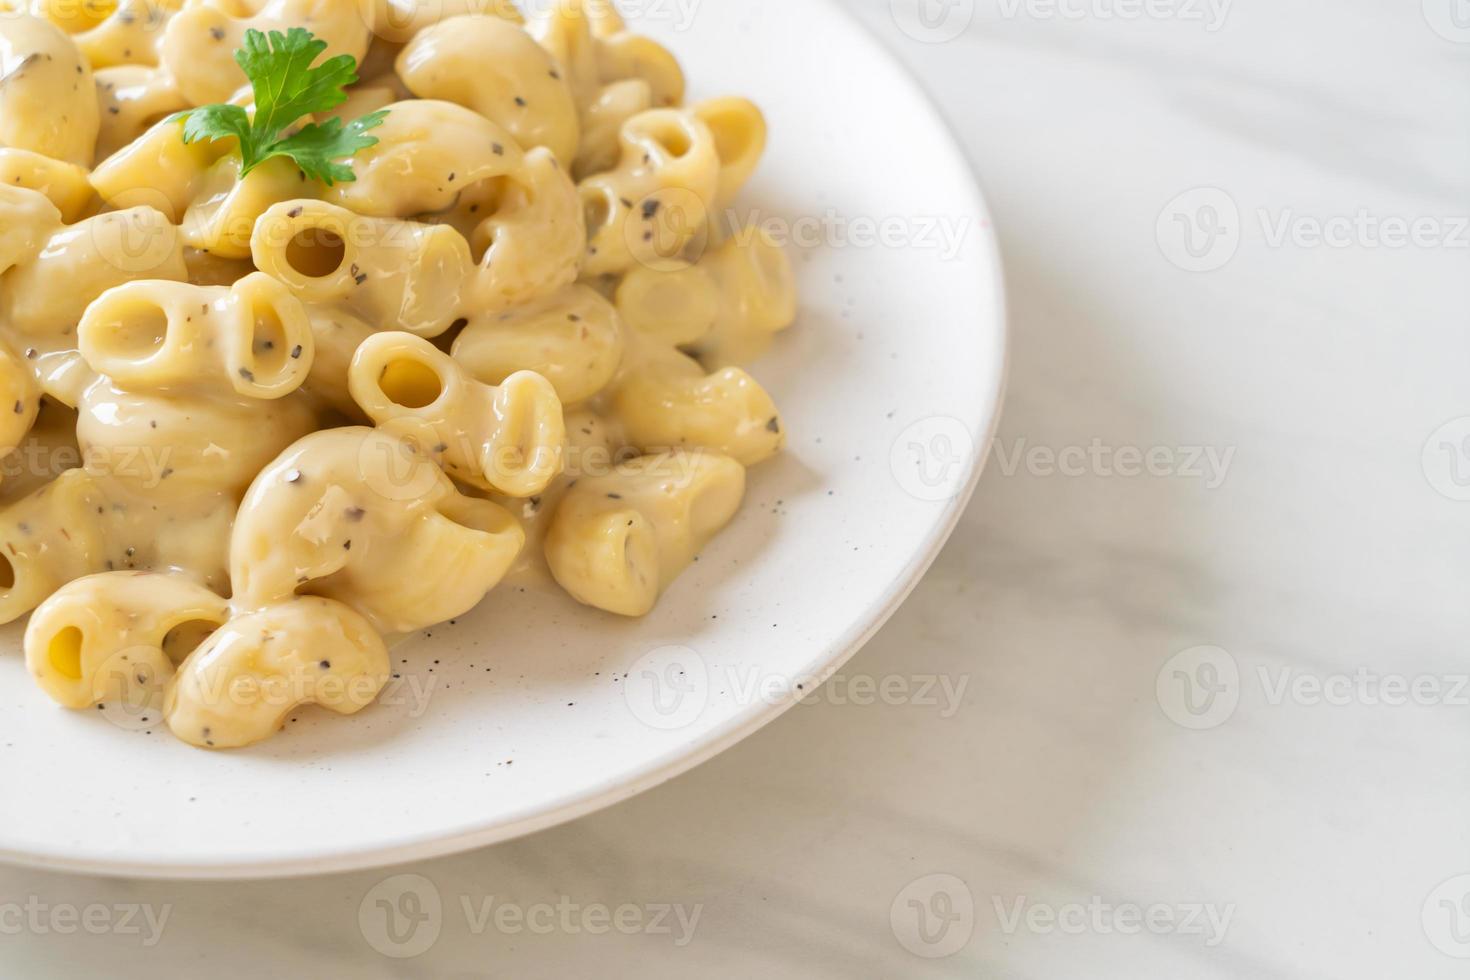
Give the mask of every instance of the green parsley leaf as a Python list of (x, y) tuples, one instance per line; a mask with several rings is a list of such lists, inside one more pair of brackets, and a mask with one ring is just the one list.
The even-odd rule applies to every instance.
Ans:
[(284, 35), (275, 31), (265, 34), (253, 29), (245, 31), (244, 46), (235, 52), (235, 60), (251, 83), (255, 100), (254, 118), (238, 105), (214, 104), (178, 113), (170, 118), (184, 120), (182, 139), (187, 144), (202, 140), (237, 139), (241, 158), (240, 177), (270, 158), (280, 156), (291, 158), (306, 175), (329, 185), (356, 180), (352, 168), (337, 162), (379, 142), (365, 132), (381, 124), (387, 110), (371, 113), (344, 125), (340, 118), (310, 123), (285, 138), (280, 133), (306, 115), (328, 111), (348, 99), (344, 88), (357, 81), (356, 60), (349, 55), (335, 56), (312, 68), (312, 64), (328, 45), (303, 28), (293, 27)]
[(334, 161), (351, 155), (378, 142), (377, 138), (364, 135), (365, 131), (380, 125), (388, 110), (380, 110), (358, 118), (344, 126), (340, 118), (333, 117), (321, 124), (311, 123), (289, 137), (274, 144), (267, 152), (268, 156), (282, 155), (291, 157), (306, 175), (330, 185), (337, 181), (350, 182), (355, 180), (355, 175), (350, 167)]

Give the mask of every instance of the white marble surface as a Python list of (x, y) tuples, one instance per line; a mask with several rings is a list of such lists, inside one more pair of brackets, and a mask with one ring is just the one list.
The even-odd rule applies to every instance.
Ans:
[[(958, 534), (910, 601), (823, 695), (697, 771), (623, 805), (526, 840), (414, 867), (281, 883), (147, 884), (0, 869), (0, 972), (7, 976), (435, 976), (957, 976), (990, 978), (1463, 977), (1470, 962), (1470, 844), (1470, 660), (1470, 501), (1470, 424), (1435, 435), (1441, 424), (1470, 415), (1470, 138), (1470, 7), (1457, 0), (1080, 0), (934, 0), (933, 12), (968, 20), (965, 31), (897, 29), (887, 0), (849, 0), (854, 9), (920, 77), (952, 119), (990, 195), (1008, 268), (1015, 345), (1011, 390), (997, 452)], [(402, 873), (423, 875), (443, 903), (438, 927), (384, 938), (378, 897), (404, 902)], [(853, 679), (933, 676), (963, 695), (864, 705)], [(99, 902), (168, 916), (155, 944), (143, 913), (92, 936), (65, 916)], [(1196, 258), (1183, 248), (1176, 211), (1195, 221)], [(1418, 220), (1419, 242), (1393, 246), (1398, 223)], [(1313, 241), (1313, 225), (1344, 234), (1335, 246)], [(624, 905), (621, 931), (598, 918)], [(1137, 476), (1131, 446), (1154, 466)]]

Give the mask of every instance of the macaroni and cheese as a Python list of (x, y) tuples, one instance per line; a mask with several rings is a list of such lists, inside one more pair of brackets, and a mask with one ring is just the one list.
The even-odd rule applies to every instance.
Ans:
[(372, 704), (389, 677), (391, 640), (465, 613), (506, 579), (542, 571), (577, 601), (610, 614), (641, 617), (740, 507), (749, 468), (781, 450), (787, 429), (770, 395), (745, 368), (797, 314), (789, 260), (769, 237), (726, 235), (717, 220), (754, 171), (768, 137), (762, 112), (742, 97), (686, 102), (684, 71), (662, 45), (630, 31), (607, 0), (417, 5), (390, 0), (0, 0), (0, 459), (30, 462), (0, 469), (0, 623), (28, 616), (25, 662), (43, 692), (72, 710), (122, 698), (155, 704), (174, 735), (201, 748), (241, 747), (271, 736), (301, 704), (350, 715)]

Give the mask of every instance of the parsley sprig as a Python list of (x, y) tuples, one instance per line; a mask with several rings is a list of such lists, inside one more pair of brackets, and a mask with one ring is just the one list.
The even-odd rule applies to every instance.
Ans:
[(285, 35), (273, 30), (268, 36), (255, 29), (245, 31), (244, 46), (235, 52), (235, 60), (250, 81), (254, 93), (255, 109), (253, 119), (241, 105), (213, 104), (175, 114), (174, 119), (183, 119), (184, 143), (233, 137), (238, 139), (242, 177), (267, 160), (279, 156), (290, 157), (307, 176), (330, 184), (355, 180), (354, 172), (340, 161), (379, 141), (365, 132), (381, 124), (388, 111), (372, 112), (344, 125), (340, 117), (310, 123), (282, 138), (281, 133), (305, 115), (328, 111), (348, 99), (344, 88), (358, 80), (356, 60), (350, 55), (337, 55), (312, 68), (312, 63), (329, 46), (302, 27), (292, 27)]

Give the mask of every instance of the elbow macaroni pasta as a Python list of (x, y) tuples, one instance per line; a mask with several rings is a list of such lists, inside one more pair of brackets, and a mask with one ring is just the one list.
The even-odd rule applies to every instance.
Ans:
[(474, 268), (467, 242), (450, 227), (391, 219), (363, 217), (343, 207), (315, 200), (287, 200), (273, 205), (255, 222), (249, 253), (258, 268), (286, 285), (296, 297), (315, 307), (330, 307), (374, 325), (390, 326), (426, 337), (437, 336), (449, 328), (466, 304), (464, 290)]
[(388, 680), (389, 660), (385, 642), (363, 617), (344, 604), (325, 598), (301, 597), (231, 619), (214, 632), (188, 657), (169, 683), (163, 709), (170, 729), (183, 740), (199, 747), (226, 748), (245, 746), (270, 736), (280, 728), (289, 712), (303, 703), (317, 704), (343, 715), (354, 714), (371, 704)]
[(61, 221), (74, 222), (80, 219), (93, 193), (88, 181), (88, 173), (84, 168), (23, 149), (6, 148), (0, 150), (0, 185), (8, 189), (21, 188), (39, 192), (60, 212)]
[(494, 17), (468, 15), (445, 20), (418, 33), (397, 58), (397, 73), (414, 96), (425, 99), (440, 99), (466, 106), (506, 129), (524, 150), (544, 145), (566, 166), (575, 158), (579, 135), (577, 110), (572, 91), (552, 56), (514, 23)]
[(619, 466), (605, 476), (582, 480), (564, 494), (546, 535), (546, 557), (556, 581), (580, 602), (624, 616), (642, 616), (651, 610), (662, 590), (690, 563), (701, 548), (732, 518), (744, 495), (745, 471), (735, 460), (711, 453), (695, 454), (680, 451), (641, 457)]
[(189, 651), (179, 639), (191, 632), (178, 628), (197, 623), (211, 631), (225, 623), (229, 616), (228, 603), (211, 590), (184, 576), (135, 571), (119, 571), (89, 575), (66, 584), (37, 608), (27, 626), (25, 642), (27, 666), (46, 692), (65, 707), (86, 708), (110, 698), (158, 690), (173, 674), (176, 663)]
[(610, 168), (617, 158), (617, 137), (624, 123), (633, 116), (648, 109), (676, 106), (682, 102), (685, 84), (683, 73), (673, 55), (653, 41), (628, 31), (609, 0), (559, 0), (529, 25), (532, 36), (557, 60), (568, 83), (580, 117), (581, 139), (572, 171), (580, 177)]
[(492, 502), (461, 494), (438, 466), (407, 442), (376, 428), (347, 427), (314, 433), (296, 442), (259, 475), (242, 503), (230, 546), (231, 574), (237, 601), (253, 608), (283, 601), (302, 591), (345, 601), (386, 632), (410, 632), (466, 612), (499, 582), (523, 545), (524, 533), (506, 511)]
[[(64, 707), (84, 710), (118, 698), (150, 705), (178, 738), (201, 748), (239, 748), (272, 736), (304, 704), (350, 716), (374, 702), (391, 674), (387, 640), (465, 614), (505, 580), (555, 582), (578, 602), (620, 616), (643, 616), (738, 510), (749, 468), (780, 450), (786, 427), (768, 392), (742, 367), (796, 318), (794, 275), (780, 247), (762, 232), (722, 239), (712, 215), (730, 206), (762, 157), (768, 132), (760, 110), (742, 98), (685, 102), (685, 73), (668, 49), (631, 31), (607, 0), (560, 0), (521, 12), (511, 0), (80, 0), (0, 0), (0, 463), (0, 623), (28, 615), (25, 664), (43, 692)], [(354, 179), (319, 184), (287, 157), (267, 158), (243, 177), (235, 138), (184, 144), (178, 111), (218, 102), (253, 108), (254, 92), (233, 57), (246, 31), (305, 27), (360, 66), (344, 103), (314, 121), (387, 111), (371, 145), (344, 160)]]
[(517, 371), (495, 387), (474, 380), (454, 359), (419, 337), (392, 332), (372, 335), (358, 347), (349, 369), (349, 390), (357, 403), (382, 431), (396, 435), (439, 464), (447, 474), (470, 485), (516, 497), (530, 497), (542, 491), (561, 470), (565, 435), (563, 411), (553, 386), (542, 376), (530, 371)]
[(309, 26), (313, 34), (327, 42), (327, 57), (346, 54), (360, 61), (367, 51), (370, 32), (357, 0), (185, 0), (183, 8), (168, 21), (162, 40), (159, 59), (175, 80), (180, 93), (192, 106), (230, 102), (243, 89), (247, 96), (250, 90), (234, 61), (234, 51), (241, 46), (246, 30), (285, 32), (291, 26)]
[(580, 403), (602, 391), (615, 375), (623, 359), (625, 347), (624, 330), (616, 310), (601, 294), (584, 285), (574, 285), (545, 299), (504, 313), (481, 315), (471, 319), (453, 343), (452, 358), (479, 381), (497, 385), (518, 371), (534, 371), (550, 382), (562, 403)]
[(41, 18), (24, 15), (0, 17), (0, 111), (0, 146), (28, 150), (72, 164), (86, 165), (91, 162), (100, 122), (91, 67), (72, 40), (60, 28)]

